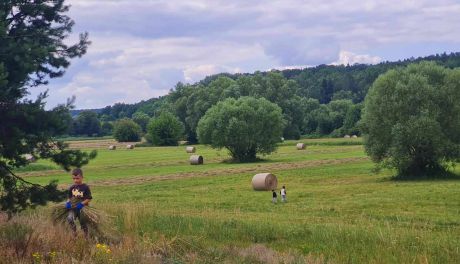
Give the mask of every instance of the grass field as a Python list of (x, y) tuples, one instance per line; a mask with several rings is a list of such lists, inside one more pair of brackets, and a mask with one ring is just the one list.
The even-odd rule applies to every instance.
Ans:
[[(180, 238), (196, 246), (204, 257), (197, 262), (221, 262), (229, 258), (223, 253), (235, 248), (240, 256), (252, 255), (246, 262), (270, 262), (261, 255), (278, 254), (278, 260), (302, 256), (309, 261), (323, 263), (460, 263), (460, 179), (405, 181), (391, 180), (392, 171), (383, 171), (379, 174), (371, 173), (374, 166), (365, 155), (360, 139), (304, 139), (308, 146), (306, 151), (296, 151), (295, 142), (288, 141), (280, 145), (278, 151), (256, 163), (240, 164), (231, 163), (225, 150), (219, 151), (199, 145), (197, 153), (204, 156), (205, 162), (204, 166), (190, 166), (184, 146), (176, 147), (147, 147), (128, 150), (120, 148), (115, 151), (109, 151), (103, 146), (111, 140), (105, 140), (100, 144), (80, 142), (78, 146), (88, 149), (99, 148), (97, 159), (84, 168), (86, 181), (92, 188), (94, 198), (93, 206), (100, 208), (115, 216), (114, 221), (117, 230), (137, 238), (152, 240)], [(42, 160), (21, 170), (18, 174), (35, 183), (45, 183), (57, 178), (64, 187), (72, 182), (67, 173)], [(288, 203), (271, 204), (271, 192), (254, 192), (251, 187), (252, 176), (260, 172), (271, 172), (278, 176), (278, 186), (287, 185)]]

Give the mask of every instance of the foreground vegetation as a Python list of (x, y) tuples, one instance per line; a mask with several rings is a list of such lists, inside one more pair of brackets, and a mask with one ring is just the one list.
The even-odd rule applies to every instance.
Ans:
[[(286, 142), (274, 153), (257, 163), (239, 164), (224, 162), (230, 158), (226, 152), (198, 146), (198, 153), (205, 157), (205, 166), (190, 166), (183, 147), (138, 148), (133, 150), (120, 149), (115, 151), (99, 150), (99, 156), (85, 168), (87, 182), (92, 186), (95, 206), (113, 215), (114, 236), (98, 242), (107, 244), (110, 254), (97, 247), (97, 241), (86, 243), (71, 241), (67, 230), (47, 228), (48, 208), (37, 208), (14, 218), (12, 222), (34, 226), (34, 236), (40, 243), (29, 245), (23, 259), (33, 260), (32, 253), (39, 253), (43, 258), (50, 252), (56, 252), (56, 261), (67, 262), (71, 257), (88, 262), (103, 263), (109, 261), (123, 263), (175, 262), (282, 263), (456, 263), (460, 257), (460, 199), (459, 178), (410, 181), (397, 181), (390, 179), (394, 172), (386, 170), (377, 175), (371, 172), (374, 166), (366, 157), (360, 139), (322, 139), (318, 140), (304, 140), (309, 146), (306, 151), (297, 151), (293, 141)], [(254, 192), (251, 188), (251, 178), (255, 173), (269, 171), (276, 174), (280, 185), (287, 185), (288, 203), (272, 205), (270, 192)], [(53, 178), (59, 178), (61, 183), (70, 183), (70, 177), (44, 161), (31, 165), (37, 169), (19, 173), (32, 182), (45, 183)], [(2, 253), (11, 252), (10, 258), (16, 259), (14, 249), (2, 247)], [(98, 146), (92, 141), (88, 141), (87, 147)], [(11, 222), (2, 225), (1, 230), (7, 229)]]

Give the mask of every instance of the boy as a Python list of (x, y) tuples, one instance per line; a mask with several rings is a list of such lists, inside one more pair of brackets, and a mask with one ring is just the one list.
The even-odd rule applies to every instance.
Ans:
[(277, 202), (277, 194), (275, 190), (272, 190), (272, 201), (275, 205)]
[[(67, 220), (76, 235), (76, 229), (75, 218), (78, 218), (81, 228), (84, 232), (86, 237), (88, 234), (88, 228), (85, 222), (81, 219), (80, 215), (80, 211), (84, 206), (88, 206), (92, 198), (91, 193), (89, 186), (83, 183), (83, 171), (79, 168), (77, 168), (72, 171), (72, 177), (74, 184), (69, 188), (68, 195), (68, 200), (65, 205), (68, 210)], [(72, 206), (72, 200), (75, 204), (75, 199), (77, 202), (76, 206)]]
[(282, 198), (282, 202), (286, 202), (287, 201), (286, 198), (286, 189), (284, 185), (280, 191), (280, 194)]

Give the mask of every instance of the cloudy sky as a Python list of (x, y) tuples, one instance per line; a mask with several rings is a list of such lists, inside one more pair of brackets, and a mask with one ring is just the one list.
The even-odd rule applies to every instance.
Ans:
[[(70, 0), (71, 8), (69, 14), (75, 21), (74, 33), (88, 31), (92, 44), (84, 57), (74, 60), (64, 77), (52, 80), (45, 89), (49, 89), (48, 107), (61, 103), (74, 94), (77, 98), (76, 105), (78, 109), (103, 107), (118, 102), (132, 103), (166, 94), (178, 82), (193, 83), (209, 75), (221, 72), (252, 72), (259, 70), (294, 68), (326, 64), (376, 63), (445, 52), (460, 51), (460, 0), (419, 0), (415, 1), (403, 0), (368, 1), (346, 0), (305, 0), (235, 0), (231, 1), (209, 0)], [(30, 96), (35, 96), (41, 89), (34, 88)]]

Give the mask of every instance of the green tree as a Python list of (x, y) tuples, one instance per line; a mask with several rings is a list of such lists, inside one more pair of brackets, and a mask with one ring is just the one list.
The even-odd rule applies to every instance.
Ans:
[(306, 104), (306, 99), (298, 96), (293, 96), (288, 100), (283, 103), (283, 118), (285, 122), (285, 126), (283, 136), (286, 139), (300, 139), (301, 131), (305, 130), (306, 124), (305, 120)]
[(79, 114), (75, 120), (74, 125), (74, 133), (78, 135), (85, 135), (90, 136), (99, 135), (101, 132), (101, 124), (95, 112), (88, 110), (87, 110), (79, 113)]
[(148, 125), (147, 132), (148, 130), (147, 140), (153, 144), (159, 146), (173, 146), (178, 145), (178, 141), (180, 140), (184, 133), (184, 125), (177, 117), (170, 113), (164, 112), (159, 117), (152, 119)]
[(317, 130), (318, 125), (318, 121), (315, 114), (315, 111), (320, 108), (320, 105), (319, 100), (311, 98), (307, 98), (309, 99), (303, 100), (304, 107), (303, 105), (304, 113), (304, 119), (305, 127), (303, 132), (307, 134), (312, 134), (316, 132)]
[(150, 118), (146, 113), (142, 112), (135, 112), (132, 116), (132, 120), (138, 124), (141, 128), (144, 133), (146, 132), (147, 126), (150, 120)]
[(242, 95), (252, 96), (256, 98), (262, 97), (278, 105), (282, 109), (285, 126), (283, 133), (283, 137), (287, 139), (300, 139), (301, 131), (305, 129), (306, 124), (305, 123), (304, 109), (305, 103), (299, 95), (299, 85), (293, 80), (287, 80), (280, 72), (272, 71), (264, 75), (260, 73), (257, 73), (253, 76), (246, 76), (240, 77), (237, 81), (239, 85)]
[[(233, 90), (236, 84), (232, 79), (225, 77), (220, 77), (210, 83), (209, 86), (198, 85), (197, 87), (194, 87), (193, 93), (187, 97), (186, 107), (186, 113), (187, 115), (185, 119), (186, 125), (190, 128), (189, 133), (187, 140), (193, 143), (197, 142), (196, 133), (196, 129), (199, 121), (204, 115), (209, 108), (214, 105), (219, 101), (224, 100), (226, 95), (231, 94), (230, 90)], [(228, 90), (228, 93), (224, 92)]]
[(351, 100), (353, 99), (353, 95), (352, 91), (349, 91), (341, 90), (333, 94), (332, 101), (341, 100)]
[(102, 122), (101, 127), (101, 131), (102, 135), (111, 135), (113, 132), (113, 126), (112, 122), (106, 121), (107, 122)]
[(59, 191), (55, 181), (45, 186), (30, 183), (13, 173), (13, 169), (27, 165), (23, 155), (29, 153), (38, 158), (50, 159), (67, 170), (73, 167), (80, 167), (96, 156), (96, 152), (87, 153), (76, 150), (69, 150), (67, 144), (55, 140), (55, 137), (67, 132), (69, 111), (73, 104), (73, 99), (51, 110), (44, 110), (47, 93), (40, 94), (36, 100), (23, 99), (32, 87), (47, 84), (50, 79), (62, 76), (69, 65), (71, 58), (82, 56), (86, 51), (88, 45), (87, 34), (82, 34), (76, 44), (68, 45), (66, 39), (75, 23), (65, 13), (69, 10), (62, 0), (12, 0), (0, 2), (0, 147), (0, 209), (11, 214), (23, 210), (29, 206), (44, 205), (48, 201), (61, 201), (65, 196), (65, 192)]
[(350, 108), (348, 110), (345, 117), (342, 129), (343, 134), (354, 135), (361, 135), (360, 127), (359, 126), (359, 122), (361, 119), (361, 114), (363, 106), (363, 102), (358, 104), (354, 105)]
[(348, 112), (353, 106), (353, 104), (351, 100), (334, 100), (336, 101), (332, 101), (326, 106), (330, 109), (329, 115), (333, 122), (332, 127), (334, 130), (332, 134), (335, 136), (343, 136), (344, 134), (343, 127), (346, 116)]
[(123, 118), (115, 122), (113, 131), (113, 135), (115, 139), (119, 142), (135, 142), (140, 141), (141, 135), (141, 127), (136, 123), (132, 120), (127, 118)]
[(209, 109), (204, 116), (199, 122), (197, 132), (200, 143), (208, 144), (215, 148), (227, 148), (234, 160), (241, 162), (246, 162), (255, 161), (257, 153), (264, 154), (268, 154), (272, 152), (276, 149), (276, 143), (279, 142), (282, 135), (284, 123), (281, 108), (265, 99), (262, 98), (258, 99), (251, 97), (242, 97), (239, 99), (230, 98), (218, 103)]
[(373, 161), (385, 166), (397, 169), (399, 176), (416, 176), (427, 175), (444, 170), (449, 162), (459, 161), (460, 157), (460, 89), (460, 69), (450, 70), (432, 63), (423, 62), (419, 64), (414, 64), (407, 67), (389, 71), (377, 79), (371, 88), (366, 98), (363, 119), (363, 128), (365, 135), (365, 145), (366, 151)]
[(322, 104), (320, 107), (313, 112), (313, 115), (317, 124), (317, 128), (316, 133), (320, 134), (321, 135), (329, 135), (335, 128), (334, 116), (331, 115), (331, 111), (327, 105)]

